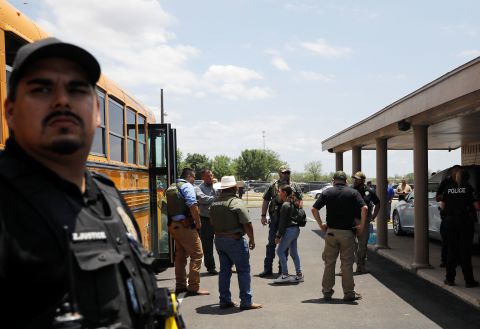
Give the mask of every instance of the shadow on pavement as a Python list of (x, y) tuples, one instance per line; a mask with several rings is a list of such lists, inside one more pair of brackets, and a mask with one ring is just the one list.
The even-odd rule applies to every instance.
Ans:
[[(478, 328), (480, 321), (480, 310), (472, 305), (467, 303), (450, 293), (408, 271), (405, 270), (396, 264), (377, 254), (368, 251), (368, 265), (370, 269), (370, 274), (401, 298), (438, 325), (443, 328)], [(462, 314), (462, 318), (452, 317), (452, 314)]]
[(219, 304), (208, 304), (210, 305), (205, 305), (201, 306), (196, 309), (197, 313), (201, 314), (220, 315), (228, 315), (241, 312), (243, 311), (236, 307), (224, 309), (220, 309), (220, 308)]

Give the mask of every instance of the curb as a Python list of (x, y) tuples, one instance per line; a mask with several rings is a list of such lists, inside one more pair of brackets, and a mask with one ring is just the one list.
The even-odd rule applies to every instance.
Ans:
[(400, 259), (392, 255), (387, 252), (388, 249), (379, 249), (374, 245), (368, 245), (369, 250), (376, 253), (381, 256), (395, 263), (405, 270), (409, 271), (415, 274), (425, 280), (447, 291), (461, 299), (466, 302), (480, 309), (480, 298), (471, 296), (462, 291), (462, 289), (468, 289), (460, 286), (455, 287), (445, 285), (442, 280), (439, 280), (436, 276), (432, 275), (432, 269), (415, 269), (411, 264)]

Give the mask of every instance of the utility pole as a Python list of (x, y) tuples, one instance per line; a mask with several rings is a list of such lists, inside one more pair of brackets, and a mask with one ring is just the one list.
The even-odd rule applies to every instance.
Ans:
[(262, 131), (263, 143), (263, 148), (265, 152), (266, 149), (265, 142), (266, 132), (265, 130)]
[(163, 97), (163, 87), (161, 90), (160, 106), (161, 110), (161, 124), (165, 123), (164, 122), (164, 114)]

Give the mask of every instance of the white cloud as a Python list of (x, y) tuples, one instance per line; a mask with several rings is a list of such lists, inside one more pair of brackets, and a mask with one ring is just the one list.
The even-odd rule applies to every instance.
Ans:
[(334, 76), (330, 75), (324, 75), (319, 73), (308, 71), (300, 71), (299, 75), (302, 80), (320, 81), (325, 82), (330, 82), (335, 80)]
[(272, 63), (274, 67), (281, 71), (289, 71), (291, 70), (289, 66), (285, 60), (280, 57), (275, 57), (272, 59)]
[(248, 82), (255, 80), (262, 80), (263, 76), (259, 73), (253, 70), (247, 68), (230, 65), (211, 65), (204, 74), (203, 77), (209, 87), (209, 91), (220, 95), (224, 98), (231, 100), (247, 99), (248, 100), (256, 100), (269, 98), (274, 96), (274, 92), (269, 87), (249, 86)]
[(205, 79), (210, 81), (231, 82), (243, 82), (251, 80), (259, 80), (263, 79), (262, 75), (253, 70), (246, 68), (236, 66), (232, 65), (211, 65), (205, 73), (204, 76)]
[(301, 42), (301, 46), (309, 50), (322, 57), (330, 58), (341, 57), (348, 55), (353, 51), (347, 47), (335, 47), (330, 45), (323, 39), (319, 39), (315, 42)]
[(120, 7), (117, 0), (101, 0), (63, 1), (45, 0), (44, 7), (37, 20), (40, 26), (59, 38), (70, 41), (85, 47), (99, 59), (103, 71), (123, 87), (135, 94), (144, 93), (143, 103), (154, 103), (158, 98), (158, 90), (162, 87), (171, 93), (186, 94), (193, 94), (202, 88), (200, 79), (188, 67), (189, 61), (200, 53), (198, 49), (190, 45), (175, 44), (175, 35), (168, 30), (176, 21), (174, 17), (163, 9), (157, 0), (123, 0)]
[(458, 56), (464, 58), (474, 58), (480, 56), (480, 50), (474, 49), (470, 50), (466, 50), (459, 53)]

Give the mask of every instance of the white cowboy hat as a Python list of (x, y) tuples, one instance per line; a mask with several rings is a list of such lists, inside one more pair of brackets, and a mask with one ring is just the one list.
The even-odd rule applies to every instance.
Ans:
[(221, 179), (221, 185), (220, 189), (225, 189), (233, 187), (237, 185), (237, 183), (234, 176), (223, 176)]

